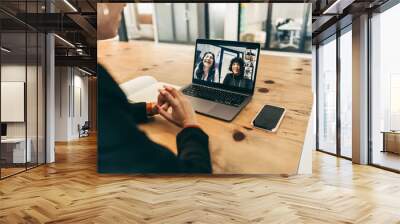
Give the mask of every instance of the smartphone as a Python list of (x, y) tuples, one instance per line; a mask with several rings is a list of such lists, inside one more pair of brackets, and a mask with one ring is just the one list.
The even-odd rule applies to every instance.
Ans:
[(253, 127), (271, 132), (275, 132), (278, 128), (284, 116), (286, 110), (283, 108), (275, 106), (269, 105), (265, 105), (256, 115), (252, 122)]

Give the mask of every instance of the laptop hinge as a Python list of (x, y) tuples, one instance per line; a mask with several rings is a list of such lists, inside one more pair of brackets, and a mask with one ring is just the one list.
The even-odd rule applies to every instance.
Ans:
[(206, 85), (202, 85), (194, 83), (192, 83), (192, 85), (199, 86), (212, 89), (223, 91), (231, 93), (238, 94), (246, 96), (252, 96), (252, 94), (247, 94), (239, 92), (237, 92), (233, 91), (220, 88), (207, 86)]

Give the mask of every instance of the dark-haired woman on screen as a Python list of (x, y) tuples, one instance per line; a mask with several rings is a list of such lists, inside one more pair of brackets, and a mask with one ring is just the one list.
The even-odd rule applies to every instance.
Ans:
[(251, 87), (251, 80), (247, 79), (244, 78), (244, 69), (245, 71), (244, 62), (242, 58), (236, 57), (231, 60), (229, 68), (230, 73), (227, 74), (224, 79), (223, 84), (226, 85), (234, 86), (235, 87), (246, 88), (250, 89)]
[(195, 78), (201, 80), (205, 81), (214, 82), (215, 72), (215, 55), (211, 52), (206, 52), (201, 59), (200, 63), (198, 64), (196, 69), (195, 70)]

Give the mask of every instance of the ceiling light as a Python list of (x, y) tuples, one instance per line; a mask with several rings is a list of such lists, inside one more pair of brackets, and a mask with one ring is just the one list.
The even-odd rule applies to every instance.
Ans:
[(60, 36), (56, 34), (53, 35), (58, 38), (58, 39), (62, 41), (66, 44), (73, 48), (75, 48), (75, 45), (74, 45), (70, 42)]
[(78, 67), (78, 71), (79, 70), (84, 73), (90, 76), (94, 75), (93, 74), (89, 72)]
[(6, 48), (2, 47), (1, 46), (1, 51), (3, 51), (7, 53), (10, 53), (12, 51)]
[(337, 0), (327, 8), (322, 14), (326, 15), (331, 14), (336, 14), (336, 15), (344, 13), (343, 12), (343, 10), (353, 3), (356, 0)]
[(65, 4), (67, 4), (74, 12), (78, 12), (78, 10), (69, 2), (67, 1), (69, 0), (63, 0)]
[(78, 55), (83, 55), (84, 54), (83, 49), (79, 48), (77, 48), (76, 51)]

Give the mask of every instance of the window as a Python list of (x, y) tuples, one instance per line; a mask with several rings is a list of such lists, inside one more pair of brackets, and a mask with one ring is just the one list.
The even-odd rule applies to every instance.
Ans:
[(387, 10), (379, 14), (375, 14), (371, 19), (371, 63), (371, 92), (370, 105), (371, 103), (370, 119), (371, 123), (370, 128), (370, 136), (372, 143), (370, 158), (372, 164), (396, 170), (400, 170), (400, 102), (399, 98), (400, 94), (400, 64), (398, 60), (398, 53), (400, 50), (400, 45), (398, 41), (400, 30), (393, 27), (398, 27), (398, 21), (400, 21), (400, 3)]
[(124, 17), (127, 34), (129, 39), (144, 40), (154, 40), (155, 37), (153, 16), (154, 12), (154, 4), (150, 3), (139, 3), (137, 4), (127, 4), (124, 10)]
[[(2, 138), (0, 146), (0, 178), (4, 178), (11, 175), (18, 173), (45, 163), (45, 70), (44, 68), (46, 55), (45, 52), (45, 35), (11, 16), (2, 12), (0, 14), (0, 44), (1, 50), (0, 65), (1, 73), (0, 77), (1, 103), (0, 108), (1, 114)], [(8, 6), (12, 9), (16, 10), (19, 16), (23, 16), (27, 13), (42, 13), (42, 9), (43, 1), (28, 2), (24, 1), (14, 2), (0, 2), (0, 7)]]
[(261, 44), (261, 48), (265, 48), (266, 34), (266, 27), (268, 8), (268, 3), (248, 3), (250, 4), (241, 3), (240, 6), (240, 28), (239, 26), (240, 32), (240, 41), (257, 42)]
[(226, 10), (227, 4), (223, 3), (210, 3), (208, 4), (209, 16), (209, 38), (212, 39), (224, 39), (224, 31), (226, 14)]
[(349, 26), (343, 33), (340, 37), (340, 123), (340, 155), (349, 158), (353, 157), (352, 156), (352, 37), (351, 26)]
[(318, 104), (317, 102), (318, 108), (318, 121), (317, 125), (318, 135), (317, 145), (318, 149), (327, 152), (336, 154), (336, 81), (336, 40), (334, 36), (325, 43), (319, 46), (318, 51)]
[(240, 40), (260, 43), (262, 48), (269, 50), (309, 53), (311, 53), (311, 4), (305, 3), (274, 3), (270, 4), (266, 3), (240, 3)]
[(317, 85), (318, 89), (317, 96), (317, 149), (321, 151), (326, 152), (349, 159), (352, 158), (352, 70), (352, 26), (350, 25), (320, 43), (318, 49), (318, 55), (317, 60), (318, 70)]
[(204, 31), (204, 4), (190, 3), (177, 3), (173, 4), (169, 3), (154, 3), (155, 16), (157, 21), (157, 26), (158, 40), (161, 42), (170, 42), (190, 44), (191, 43), (195, 43), (196, 39), (200, 38), (205, 36)]

